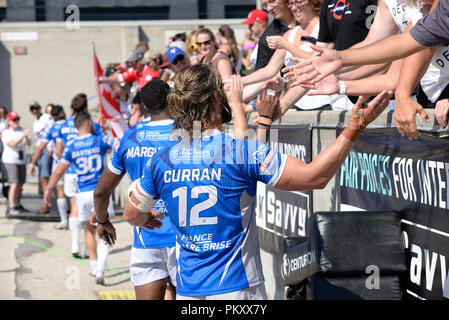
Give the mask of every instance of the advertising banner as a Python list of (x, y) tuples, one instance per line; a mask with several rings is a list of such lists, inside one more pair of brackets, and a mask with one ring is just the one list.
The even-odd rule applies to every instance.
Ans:
[[(283, 239), (287, 237), (307, 236), (308, 219), (311, 213), (312, 197), (312, 191), (296, 192), (291, 192), (278, 190), (262, 183), (258, 183), (257, 190), (257, 197), (256, 220), (258, 228), (259, 240), (261, 248), (271, 253), (282, 255), (284, 252)], [(293, 126), (273, 126), (270, 133), (270, 147), (276, 151), (301, 159), (306, 163), (311, 162), (311, 125), (306, 126), (297, 125)]]
[(423, 132), (418, 140), (410, 141), (399, 134), (395, 128), (384, 129), (366, 129), (356, 142), (339, 172), (338, 179), (340, 198), (340, 210), (393, 210), (400, 212), (404, 238), (407, 252), (408, 273), (405, 294), (409, 297), (420, 299), (449, 299), (449, 149), (449, 141), (432, 134)]

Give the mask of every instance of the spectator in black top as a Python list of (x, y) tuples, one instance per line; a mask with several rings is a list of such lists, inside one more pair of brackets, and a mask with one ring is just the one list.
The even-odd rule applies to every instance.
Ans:
[(281, 36), (294, 25), (294, 19), (291, 12), (287, 6), (287, 0), (268, 0), (267, 5), (267, 11), (274, 16), (274, 20), (269, 24), (266, 30), (259, 40), (257, 59), (256, 61), (255, 70), (262, 68), (267, 65), (275, 51), (274, 49), (270, 49), (267, 43), (266, 38), (268, 36), (278, 35)]
[[(360, 0), (356, 1), (350, 0), (324, 0), (322, 4), (320, 18), (320, 27), (318, 39), (319, 45), (332, 48), (336, 50), (344, 50), (364, 40), (369, 31), (367, 23), (368, 19), (373, 16), (373, 11), (377, 5), (378, 0)], [(373, 6), (371, 11), (369, 6)]]
[[(378, 0), (360, 0), (356, 1), (350, 0), (324, 0), (321, 7), (320, 20), (320, 27), (317, 45), (323, 47), (332, 48), (336, 50), (344, 50), (349, 48), (365, 39), (369, 31), (368, 19), (372, 17), (374, 9), (377, 8)], [(352, 103), (356, 102), (358, 97), (348, 96)]]

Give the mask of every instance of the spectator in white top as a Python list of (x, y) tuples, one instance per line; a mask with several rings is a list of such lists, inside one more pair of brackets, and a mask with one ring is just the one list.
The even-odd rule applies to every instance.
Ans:
[(20, 204), (21, 198), (22, 186), (26, 180), (26, 154), (25, 145), (31, 145), (31, 141), (29, 137), (31, 133), (31, 129), (22, 129), (19, 124), (20, 118), (18, 114), (14, 112), (10, 112), (7, 116), (7, 128), (2, 133), (2, 141), (4, 148), (2, 156), (2, 161), (6, 169), (8, 181), (10, 185), (8, 198), (10, 208), (9, 213), (12, 214), (26, 213), (30, 211), (26, 209)]
[[(3, 152), (3, 145), (1, 141), (1, 133), (6, 129), (7, 123), (7, 117), (8, 111), (6, 107), (2, 106), (0, 108), (0, 158), (1, 160), (1, 156)], [(5, 182), (6, 180), (6, 172), (3, 164), (0, 160), (0, 164), (2, 176), (2, 182)]]
[[(41, 113), (41, 106), (36, 102), (31, 105), (29, 109), (31, 113), (37, 118), (33, 125), (33, 129), (34, 137), (36, 148), (38, 148), (46, 134), (53, 124), (54, 122), (53, 118), (47, 113)], [(52, 158), (49, 154), (47, 149), (47, 152), (42, 152), (42, 153), (37, 163), (38, 169), (38, 174), (41, 186), (41, 190), (45, 190), (48, 183), (49, 178), (51, 174)], [(43, 213), (41, 214), (49, 213), (49, 207), (44, 203), (37, 213)]]

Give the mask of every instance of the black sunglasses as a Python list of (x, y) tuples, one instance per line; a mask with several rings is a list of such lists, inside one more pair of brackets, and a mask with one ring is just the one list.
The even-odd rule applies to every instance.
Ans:
[(20, 118), (17, 118), (11, 121), (15, 122), (19, 122), (20, 120)]
[(211, 40), (206, 40), (208, 41), (200, 42), (196, 42), (196, 43), (199, 47), (203, 45), (209, 45), (211, 42)]

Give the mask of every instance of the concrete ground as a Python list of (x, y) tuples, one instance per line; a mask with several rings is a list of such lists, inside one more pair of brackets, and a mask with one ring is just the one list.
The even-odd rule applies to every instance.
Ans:
[[(119, 215), (112, 221), (117, 230), (118, 241), (110, 251), (105, 278), (105, 286), (94, 284), (94, 278), (89, 275), (89, 259), (74, 259), (70, 253), (71, 247), (70, 235), (68, 230), (57, 230), (53, 228), (59, 223), (55, 221), (34, 221), (37, 219), (20, 219), (7, 217), (6, 198), (2, 197), (0, 201), (0, 246), (2, 254), (0, 261), (0, 300), (13, 300), (17, 299), (38, 300), (86, 300), (111, 299), (134, 299), (133, 287), (129, 279), (129, 259), (131, 244), (131, 226), (121, 218), (120, 208), (116, 208)], [(38, 195), (37, 178), (28, 177), (28, 182), (24, 185), (22, 204), (26, 209), (37, 210), (42, 206), (42, 197)], [(46, 220), (56, 220), (57, 214), (55, 211), (46, 216)], [(84, 248), (84, 231), (81, 231), (81, 248)]]

